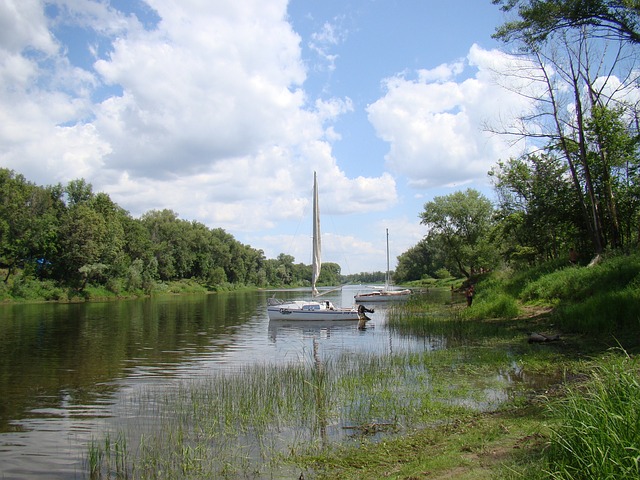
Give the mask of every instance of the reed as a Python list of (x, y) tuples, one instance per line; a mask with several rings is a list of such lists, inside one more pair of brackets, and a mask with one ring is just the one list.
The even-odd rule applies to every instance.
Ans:
[(283, 365), (253, 365), (232, 373), (217, 372), (205, 380), (180, 383), (173, 390), (160, 393), (148, 388), (139, 392), (131, 399), (137, 410), (135, 417), (116, 428), (118, 441), (92, 442), (88, 454), (90, 471), (94, 478), (114, 476), (133, 478), (237, 478), (269, 476), (269, 472), (286, 470), (287, 458), (305, 454), (319, 454), (331, 446), (354, 437), (375, 439), (380, 436), (458, 420), (480, 410), (493, 409), (508, 398), (504, 391), (511, 387), (509, 376), (502, 373), (513, 369), (513, 360), (505, 351), (494, 357), (466, 348), (383, 355), (370, 353), (343, 355), (322, 361), (316, 349), (300, 362)]
[(550, 478), (563, 479), (603, 478), (632, 479), (640, 478), (640, 386), (637, 360), (624, 355), (610, 355), (600, 360), (586, 386), (569, 388), (566, 398), (551, 404), (551, 412), (559, 421), (559, 426), (554, 429), (548, 451), (549, 471)]
[(428, 337), (433, 339), (435, 347), (445, 337), (451, 341), (462, 340), (470, 336), (473, 326), (465, 320), (459, 307), (451, 305), (415, 304), (393, 306), (388, 310), (387, 322), (389, 329), (394, 333), (406, 336)]

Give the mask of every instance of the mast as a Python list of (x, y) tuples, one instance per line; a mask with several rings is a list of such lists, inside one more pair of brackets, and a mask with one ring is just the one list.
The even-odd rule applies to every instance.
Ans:
[(389, 236), (388, 227), (386, 230), (386, 247), (387, 261), (387, 265), (385, 281), (385, 285), (386, 289), (388, 289), (390, 284), (389, 271)]
[(321, 268), (321, 241), (318, 196), (318, 189), (316, 173), (314, 170), (313, 202), (313, 221), (312, 260), (312, 296), (318, 295), (318, 292), (316, 288), (316, 282), (319, 276)]

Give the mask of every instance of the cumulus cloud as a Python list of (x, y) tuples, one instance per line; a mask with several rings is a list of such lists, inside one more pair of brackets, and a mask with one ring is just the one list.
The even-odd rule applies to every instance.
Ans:
[[(511, 117), (521, 114), (528, 106), (528, 99), (514, 92), (507, 90), (496, 82), (496, 73), (502, 71), (513, 59), (501, 52), (484, 50), (474, 44), (464, 63), (458, 62), (438, 66), (430, 70), (419, 70), (415, 78), (409, 78), (403, 74), (386, 79), (384, 83), (386, 94), (367, 108), (368, 116), (378, 135), (391, 145), (385, 160), (392, 171), (408, 176), (410, 185), (416, 188), (426, 188), (464, 185), (485, 177), (486, 173), (497, 160), (517, 152), (510, 147), (508, 140), (482, 130), (484, 125), (499, 118)], [(472, 73), (465, 78), (461, 75), (468, 72)]]
[[(349, 90), (337, 97), (319, 91), (315, 97), (300, 42), (309, 41), (311, 55), (321, 55), (325, 67), (336, 68), (335, 60), (351, 38), (343, 17), (335, 16), (305, 40), (293, 29), (286, 0), (242, 0), (227, 2), (148, 0), (141, 2), (112, 2), (77, 0), (8, 0), (0, 3), (0, 167), (13, 169), (41, 186), (83, 178), (135, 216), (156, 209), (170, 208), (182, 218), (202, 222), (254, 240), (259, 249), (274, 239), (272, 256), (286, 249), (285, 237), (267, 230), (282, 230), (283, 222), (296, 223), (309, 209), (312, 172), (318, 171), (323, 213), (358, 219), (358, 235), (353, 227), (335, 241), (351, 250), (354, 260), (370, 253), (379, 258), (380, 242), (368, 240), (372, 230), (383, 232), (382, 217), (394, 215), (412, 199), (398, 193), (407, 184), (424, 192), (433, 187), (464, 184), (486, 178), (486, 172), (495, 161), (510, 154), (505, 140), (482, 131), (483, 123), (504, 113), (506, 108), (521, 111), (521, 97), (507, 92), (495, 82), (495, 73), (514, 59), (473, 45), (464, 59), (386, 78), (383, 97), (371, 102), (366, 113), (378, 136), (389, 144), (384, 167), (380, 158), (370, 158), (365, 145), (341, 149), (344, 139), (362, 138), (348, 120), (359, 119), (365, 91)], [(410, 247), (422, 235), (416, 219), (406, 216), (399, 226), (398, 243)], [(334, 150), (354, 158), (337, 159)]]
[[(273, 226), (278, 220), (299, 216), (307, 200), (312, 171), (321, 171), (329, 208), (338, 213), (351, 212), (355, 207), (378, 211), (396, 200), (395, 181), (389, 176), (348, 178), (336, 163), (330, 144), (341, 137), (332, 125), (340, 116), (354, 109), (349, 98), (309, 99), (304, 89), (306, 74), (300, 51), (300, 38), (288, 22), (286, 0), (222, 2), (148, 0), (146, 13), (118, 10), (108, 3), (70, 0), (57, 0), (44, 4), (38, 1), (2, 2), (0, 17), (7, 28), (0, 29), (0, 165), (23, 173), (28, 179), (44, 185), (81, 177), (93, 184), (96, 191), (107, 191), (113, 199), (136, 216), (152, 209), (170, 208), (184, 217), (240, 232)], [(316, 41), (331, 42), (328, 29)], [(77, 57), (93, 59), (83, 63)], [(255, 218), (265, 218), (257, 226)], [(74, 35), (63, 39), (55, 35)]]

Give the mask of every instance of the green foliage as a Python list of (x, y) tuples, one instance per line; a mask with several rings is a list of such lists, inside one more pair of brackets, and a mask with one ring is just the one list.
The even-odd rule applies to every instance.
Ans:
[(526, 270), (501, 270), (481, 279), (476, 286), (476, 296), (472, 306), (464, 315), (470, 318), (509, 318), (518, 315), (518, 304), (546, 306), (555, 306), (554, 317), (557, 328), (565, 332), (600, 333), (614, 333), (625, 339), (626, 333), (636, 331), (640, 322), (640, 254), (628, 255), (619, 254), (606, 257), (598, 263), (590, 267), (567, 266), (565, 261), (553, 260)]
[[(531, 301), (542, 300), (554, 303), (561, 301), (567, 303), (582, 302), (589, 298), (602, 293), (622, 290), (640, 274), (640, 256), (636, 255), (615, 255), (589, 268), (568, 266), (554, 271), (549, 271), (535, 279), (530, 277), (529, 281), (523, 287), (520, 293), (520, 298), (524, 301)], [(536, 269), (540, 272), (544, 272), (544, 269)], [(549, 266), (558, 264), (550, 263)]]
[(564, 305), (557, 310), (556, 316), (559, 327), (566, 331), (574, 331), (589, 332), (601, 334), (606, 333), (612, 333), (624, 337), (620, 340), (625, 342), (626, 332), (636, 332), (640, 324), (640, 287), (637, 280), (622, 290), (606, 290), (587, 298), (580, 302)]
[(494, 291), (490, 291), (486, 293), (476, 293), (474, 302), (470, 308), (464, 310), (463, 314), (465, 318), (476, 319), (480, 320), (483, 319), (494, 318), (509, 319), (517, 317), (520, 313), (520, 309), (516, 300), (508, 294)]
[(341, 269), (339, 264), (330, 262), (322, 263), (322, 267), (317, 283), (319, 286), (322, 285), (328, 286), (339, 285), (341, 282)]
[(489, 234), (492, 228), (492, 220), (493, 208), (491, 202), (476, 190), (469, 189), (464, 192), (457, 192), (448, 196), (435, 197), (433, 201), (425, 203), (424, 210), (420, 215), (421, 223), (430, 228), (427, 238), (430, 248), (436, 250), (443, 259), (444, 267), (468, 277), (474, 269), (494, 267), (497, 252), (489, 240)]
[[(545, 201), (538, 204), (548, 215), (537, 216), (535, 211), (525, 210), (525, 224), (538, 219), (538, 227), (550, 220), (549, 228), (515, 229), (528, 240), (511, 239), (513, 243), (529, 246), (538, 241), (555, 255), (576, 241), (579, 250), (586, 251), (582, 243), (588, 240), (590, 251), (599, 254), (608, 248), (625, 249), (638, 245), (638, 127), (636, 106), (618, 97), (617, 92), (637, 89), (633, 64), (626, 61), (636, 57), (640, 34), (640, 17), (637, 2), (624, 0), (493, 0), (506, 11), (513, 11), (517, 15), (498, 28), (494, 37), (510, 43), (530, 62), (532, 72), (527, 75), (541, 88), (534, 98), (535, 108), (520, 117), (517, 129), (522, 139), (531, 140), (547, 151), (550, 158), (562, 162), (568, 175), (530, 175), (533, 171), (528, 165), (512, 178), (502, 176), (511, 187), (521, 186), (526, 193), (534, 193), (534, 197), (522, 197), (529, 208), (532, 199), (541, 198)], [(543, 197), (538, 196), (532, 183), (511, 181), (526, 179), (544, 179), (543, 185), (558, 184), (561, 198), (572, 200), (563, 193), (569, 186), (574, 201), (560, 201), (548, 187)], [(567, 208), (574, 209), (580, 218), (562, 217), (561, 212)], [(517, 69), (511, 74), (522, 79), (522, 72)], [(558, 241), (548, 242), (549, 234)], [(608, 51), (615, 51), (614, 55), (603, 55)]]
[[(66, 186), (38, 187), (12, 171), (0, 168), (0, 265), (3, 269), (4, 286), (1, 295), (6, 299), (52, 299), (64, 297), (58, 290), (51, 291), (45, 279), (65, 291), (72, 288), (76, 295), (92, 298), (125, 295), (150, 294), (163, 284), (189, 279), (212, 290), (233, 289), (239, 286), (308, 286), (311, 275), (309, 265), (293, 264), (293, 257), (282, 255), (276, 260), (266, 259), (263, 252), (242, 244), (221, 228), (210, 229), (198, 222), (182, 220), (172, 210), (150, 211), (135, 220), (104, 193), (94, 193), (92, 186), (82, 179), (73, 180)], [(341, 276), (338, 264), (325, 264), (320, 281), (324, 284), (339, 284)], [(20, 277), (11, 283), (11, 277), (16, 274)], [(36, 284), (44, 281), (42, 289)]]
[(638, 14), (638, 4), (633, 0), (592, 0), (588, 1), (576, 0), (493, 0), (494, 4), (502, 6), (502, 10), (508, 12), (515, 8), (518, 12), (520, 18), (506, 23), (496, 30), (494, 37), (508, 42), (516, 38), (521, 38), (526, 45), (533, 45), (545, 41), (550, 34), (559, 30), (581, 28), (588, 25), (595, 27), (602, 35), (612, 38), (635, 43), (640, 43), (640, 28)]
[(547, 454), (550, 468), (549, 477), (557, 479), (582, 479), (586, 478), (635, 479), (640, 477), (640, 421), (640, 385), (637, 361), (626, 356), (612, 355), (598, 361), (586, 386), (570, 387), (564, 399), (551, 403), (551, 414), (559, 419), (558, 426), (554, 429)]
[(40, 280), (28, 275), (18, 274), (8, 283), (2, 288), (4, 299), (13, 299), (21, 301), (32, 301), (36, 300), (55, 301), (64, 301), (69, 299), (66, 290), (58, 285), (54, 280)]
[(398, 257), (398, 262), (394, 277), (394, 279), (397, 283), (401, 283), (418, 280), (427, 275), (437, 277), (437, 267), (435, 266), (438, 261), (438, 252), (431, 248), (428, 241), (423, 239), (416, 245), (405, 252)]
[(567, 167), (554, 155), (527, 155), (520, 158), (498, 163), (489, 173), (498, 197), (498, 226), (492, 234), (501, 247), (501, 252), (505, 260), (519, 267), (523, 267), (565, 254), (580, 236), (575, 226), (580, 223), (578, 199), (567, 174)]
[(450, 278), (452, 276), (450, 272), (447, 269), (443, 268), (439, 268), (435, 273), (435, 278), (442, 279)]
[[(376, 272), (362, 272), (354, 274), (350, 274), (343, 277), (342, 283), (363, 284), (371, 284), (380, 283), (384, 282), (386, 277), (386, 273), (382, 271), (378, 271)], [(406, 281), (396, 272), (391, 271), (390, 274), (394, 281), (398, 283)]]

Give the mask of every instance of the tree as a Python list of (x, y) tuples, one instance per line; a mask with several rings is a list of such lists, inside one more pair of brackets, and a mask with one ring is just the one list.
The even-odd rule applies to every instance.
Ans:
[[(533, 141), (535, 145), (550, 152), (557, 152), (567, 164), (583, 218), (581, 225), (587, 229), (594, 252), (599, 255), (607, 245), (619, 246), (619, 224), (616, 201), (610, 188), (615, 162), (607, 153), (610, 137), (599, 135), (589, 136), (589, 125), (601, 108), (609, 109), (615, 105), (626, 108), (628, 116), (632, 113), (628, 103), (630, 92), (637, 92), (635, 60), (637, 53), (638, 2), (595, 0), (586, 1), (570, 0), (494, 0), (508, 12), (517, 8), (519, 19), (504, 24), (497, 30), (495, 37), (518, 45), (532, 68), (524, 74), (538, 87), (535, 96), (537, 110), (519, 118), (519, 128), (502, 131)], [(514, 77), (523, 78), (523, 72), (519, 70), (511, 73)]]
[(326, 262), (322, 264), (322, 268), (318, 280), (318, 285), (327, 285), (334, 286), (340, 284), (341, 268), (339, 264), (331, 262)]
[(47, 265), (57, 250), (57, 238), (58, 218), (62, 210), (61, 195), (60, 189), (54, 187), (46, 188), (39, 187), (28, 181), (21, 175), (6, 169), (0, 169), (0, 265), (7, 268), (6, 282), (19, 265), (35, 270), (37, 265)]
[(418, 244), (401, 254), (398, 258), (398, 263), (393, 278), (396, 283), (401, 283), (411, 281), (419, 280), (428, 275), (434, 278), (437, 267), (434, 268), (434, 259), (435, 255), (426, 239), (422, 239)]
[(72, 206), (89, 201), (93, 196), (93, 187), (83, 179), (76, 179), (69, 182), (65, 188), (65, 192), (67, 199), (67, 205)]
[(497, 29), (495, 36), (507, 42), (517, 38), (528, 44), (535, 44), (545, 41), (549, 36), (558, 31), (581, 28), (587, 26), (593, 28), (601, 35), (607, 38), (630, 42), (635, 44), (640, 43), (640, 3), (636, 0), (493, 0), (494, 5), (502, 5), (502, 11), (509, 12), (517, 8), (519, 19), (506, 23)]
[(504, 162), (499, 162), (489, 173), (494, 185), (498, 200), (498, 208), (496, 214), (498, 225), (494, 234), (502, 249), (502, 253), (506, 261), (532, 263), (537, 260), (553, 258), (566, 254), (570, 247), (582, 246), (587, 239), (581, 237), (579, 232), (585, 229), (577, 228), (581, 220), (578, 207), (578, 201), (567, 174), (567, 167), (553, 154), (530, 154)]
[(423, 211), (420, 215), (422, 224), (428, 227), (427, 241), (437, 246), (443, 253), (447, 261), (454, 265), (456, 270), (465, 276), (470, 277), (475, 270), (481, 267), (491, 267), (495, 261), (495, 252), (488, 241), (492, 226), (492, 218), (493, 208), (491, 202), (478, 191), (468, 188), (465, 192), (458, 192), (445, 196), (435, 197), (433, 201), (426, 203)]
[(72, 205), (64, 217), (60, 229), (60, 254), (55, 262), (56, 269), (60, 272), (62, 279), (83, 289), (89, 279), (88, 272), (100, 274), (104, 271), (104, 265), (101, 261), (104, 249), (108, 228), (104, 219), (101, 215), (85, 203)]
[[(624, 245), (625, 241), (631, 241), (629, 233), (631, 227), (628, 223), (635, 215), (621, 216), (619, 212), (619, 201), (628, 202), (632, 198), (626, 191), (634, 183), (633, 172), (637, 172), (639, 163), (636, 154), (638, 139), (636, 135), (632, 135), (624, 121), (625, 113), (621, 107), (611, 108), (599, 104), (593, 108), (591, 117), (585, 124), (587, 142), (589, 146), (589, 161), (591, 170), (594, 174), (594, 187), (596, 194), (604, 206), (603, 217), (604, 233), (612, 247), (617, 248)], [(628, 209), (626, 204), (623, 209), (630, 214), (633, 210)], [(637, 201), (633, 203), (637, 206)]]
[(153, 254), (157, 262), (158, 273), (160, 280), (172, 280), (180, 278), (178, 262), (179, 250), (182, 248), (184, 231), (176, 213), (167, 209), (160, 211), (153, 210), (144, 214), (141, 219), (143, 225), (147, 228), (151, 241)]
[(130, 261), (125, 252), (125, 241), (126, 243), (125, 227), (128, 223), (127, 221), (128, 213), (112, 201), (108, 194), (101, 192), (92, 197), (87, 204), (103, 218), (106, 229), (104, 238), (102, 240), (102, 250), (100, 258), (100, 262), (107, 266), (107, 272), (110, 277), (118, 277), (124, 275)]

